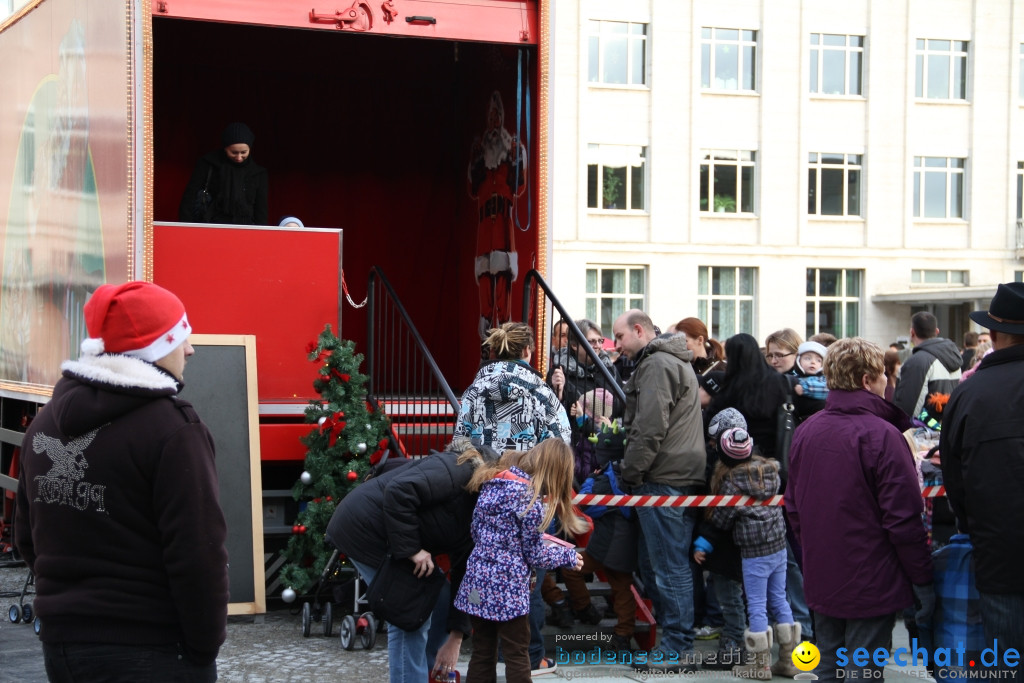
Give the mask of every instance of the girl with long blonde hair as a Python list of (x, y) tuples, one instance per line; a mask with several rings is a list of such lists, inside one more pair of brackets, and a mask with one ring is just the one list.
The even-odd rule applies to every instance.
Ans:
[(572, 511), (573, 454), (569, 446), (559, 439), (548, 439), (526, 452), (507, 451), (495, 465), (484, 465), (477, 469), (466, 487), (470, 492), (479, 491), (479, 498), (473, 515), (472, 534), (475, 544), (455, 602), (455, 607), (469, 615), (473, 626), (474, 647), (467, 674), (467, 680), (494, 680), (499, 640), (504, 658), (506, 681), (531, 681), (531, 669), (528, 651), (530, 628), (528, 623), (531, 570), (582, 566), (582, 558), (574, 548), (544, 533), (556, 517), (562, 531), (569, 535), (584, 532), (586, 523)]

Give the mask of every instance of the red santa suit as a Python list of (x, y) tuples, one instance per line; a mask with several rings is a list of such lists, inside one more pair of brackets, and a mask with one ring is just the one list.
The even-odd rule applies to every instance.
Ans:
[(482, 340), (487, 337), (487, 330), (511, 320), (511, 283), (517, 279), (518, 267), (514, 238), (515, 226), (514, 221), (515, 199), (525, 191), (527, 165), (525, 148), (504, 127), (504, 110), (500, 92), (494, 91), (491, 96), (488, 114), (488, 128), (480, 140), (476, 140), (468, 172), (469, 195), (478, 201), (479, 219), (474, 273), (478, 281), (480, 301), (479, 332)]

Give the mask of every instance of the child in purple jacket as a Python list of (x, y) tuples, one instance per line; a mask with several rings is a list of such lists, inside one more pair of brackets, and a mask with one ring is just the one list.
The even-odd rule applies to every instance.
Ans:
[(531, 669), (528, 651), (530, 628), (528, 623), (531, 568), (582, 567), (582, 558), (574, 548), (546, 539), (544, 532), (556, 516), (564, 533), (569, 536), (585, 531), (585, 524), (572, 510), (573, 453), (561, 439), (547, 439), (526, 453), (507, 452), (495, 466), (483, 466), (476, 471), (466, 489), (481, 492), (474, 511), (471, 531), (475, 546), (469, 558), (466, 573), (456, 598), (455, 607), (469, 615), (473, 628), (473, 650), (466, 678), (472, 681), (495, 680), (499, 639), (505, 663), (505, 676), (509, 683), (531, 681)]

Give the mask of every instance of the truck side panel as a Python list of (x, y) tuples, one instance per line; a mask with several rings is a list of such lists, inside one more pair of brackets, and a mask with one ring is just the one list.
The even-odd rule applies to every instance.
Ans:
[(77, 356), (79, 342), (86, 335), (80, 309), (88, 296), (101, 282), (127, 280), (131, 269), (129, 253), (130, 140), (134, 136), (131, 100), (133, 96), (128, 30), (133, 2), (92, 3), (85, 0), (44, 0), (0, 31), (0, 81), (3, 85), (3, 105), (0, 109), (0, 335), (0, 388), (43, 395), (58, 378), (61, 361)]

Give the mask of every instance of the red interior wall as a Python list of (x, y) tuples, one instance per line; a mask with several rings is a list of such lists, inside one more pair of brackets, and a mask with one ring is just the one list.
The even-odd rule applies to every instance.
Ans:
[[(355, 301), (363, 300), (370, 266), (379, 265), (394, 286), (445, 375), (457, 391), (470, 382), (479, 360), (477, 288), (473, 273), (478, 205), (467, 194), (466, 174), (472, 140), (484, 130), (489, 93), (499, 89), (505, 104), (506, 129), (516, 130), (517, 47), (165, 19), (154, 19), (154, 220), (177, 221), (177, 207), (196, 159), (220, 146), (220, 132), (229, 121), (245, 121), (255, 132), (252, 160), (268, 169), (270, 219), (298, 215), (307, 226), (342, 228), (344, 276)], [(531, 228), (517, 235), (520, 269), (524, 273), (535, 258), (537, 238), (524, 195), (519, 207), (521, 225)], [(365, 310), (344, 306), (341, 334), (365, 351)], [(513, 312), (521, 311), (521, 291), (513, 294)], [(299, 336), (313, 338), (319, 329), (305, 331)], [(531, 177), (529, 191), (536, 196), (536, 181)]]

